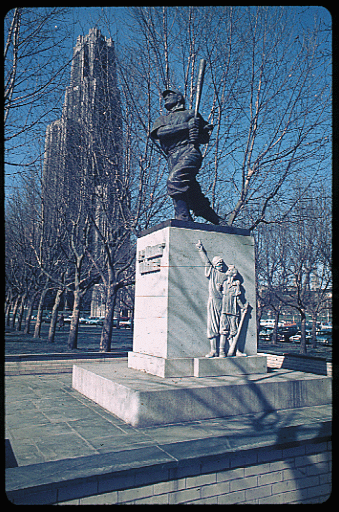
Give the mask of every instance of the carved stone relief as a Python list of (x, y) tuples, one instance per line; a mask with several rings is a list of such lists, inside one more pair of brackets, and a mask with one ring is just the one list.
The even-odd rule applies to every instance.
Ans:
[(210, 352), (205, 356), (209, 358), (216, 357), (223, 358), (227, 356), (244, 356), (243, 347), (237, 347), (240, 335), (246, 327), (246, 318), (252, 309), (248, 302), (244, 300), (244, 288), (242, 285), (243, 280), (234, 264), (227, 265), (220, 256), (215, 256), (211, 262), (200, 239), (196, 245), (201, 258), (205, 266), (205, 275), (209, 282), (209, 294), (207, 304), (207, 336), (210, 342)]

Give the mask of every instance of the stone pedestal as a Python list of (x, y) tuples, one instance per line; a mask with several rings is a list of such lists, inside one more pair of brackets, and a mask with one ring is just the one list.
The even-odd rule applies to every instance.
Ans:
[[(249, 302), (250, 308), (245, 317), (239, 337), (237, 347), (249, 356), (256, 356), (257, 348), (254, 241), (248, 230), (171, 220), (150, 229), (139, 238), (137, 244), (137, 255), (133, 349), (128, 358), (128, 367), (144, 371), (151, 374), (163, 377), (175, 377), (207, 375), (206, 371), (213, 375), (234, 375), (237, 370), (241, 373), (257, 373), (266, 372), (266, 358), (259, 355), (246, 364), (243, 360), (238, 366), (235, 361), (244, 357), (237, 357), (199, 362), (210, 350), (210, 345), (207, 335), (207, 305), (209, 294), (209, 283), (205, 273), (205, 267), (196, 245), (200, 239), (210, 260), (217, 256), (221, 257), (227, 265), (235, 265), (241, 285), (242, 300)], [(234, 360), (231, 364), (228, 359)]]

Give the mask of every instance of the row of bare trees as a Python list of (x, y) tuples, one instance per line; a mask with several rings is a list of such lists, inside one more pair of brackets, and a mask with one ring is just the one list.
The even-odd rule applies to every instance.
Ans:
[[(11, 201), (8, 207), (6, 239), (7, 305), (6, 313), (8, 326), (11, 318), (12, 326), (21, 331), (25, 305), (26, 311), (23, 333), (29, 333), (33, 304), (38, 303), (38, 313), (34, 333), (35, 338), (40, 336), (42, 310), (47, 291), (54, 290), (55, 298), (48, 338), (53, 343), (59, 305), (63, 292), (70, 291), (74, 296), (72, 320), (69, 337), (69, 348), (76, 348), (76, 337), (82, 297), (96, 283), (101, 282), (106, 292), (107, 315), (104, 323), (100, 346), (101, 350), (109, 350), (112, 331), (112, 322), (117, 290), (134, 282), (134, 248), (128, 244), (128, 251), (120, 251), (126, 241), (126, 229), (119, 234), (112, 233), (108, 236), (100, 232), (102, 247), (100, 256), (90, 252), (90, 231), (101, 228), (90, 223), (87, 215), (84, 224), (74, 223), (69, 233), (64, 233), (67, 243), (55, 245), (48, 245), (39, 232), (39, 217), (35, 211), (40, 199), (32, 186), (25, 186), (23, 195)], [(300, 313), (301, 327), (301, 351), (306, 353), (306, 313), (313, 319), (313, 345), (316, 341), (315, 332), (318, 315), (330, 307), (328, 297), (332, 290), (331, 225), (331, 198), (324, 186), (316, 190), (314, 188), (296, 204), (292, 214), (285, 220), (283, 211), (277, 212), (274, 222), (261, 224), (255, 232), (256, 252), (258, 315), (258, 326), (263, 311), (269, 309), (275, 311), (275, 325), (278, 325), (280, 312), (287, 306)], [(45, 265), (41, 264), (42, 250), (49, 255), (45, 257)], [(115, 247), (108, 241), (115, 240)], [(279, 213), (282, 218), (279, 222)]]
[(306, 315), (310, 316), (312, 323), (312, 346), (316, 347), (316, 327), (320, 313), (330, 313), (332, 292), (331, 215), (331, 197), (325, 187), (320, 185), (318, 189), (310, 188), (296, 204), (292, 214), (280, 224), (276, 222), (271, 225), (261, 225), (256, 232), (256, 252), (258, 289), (257, 293), (258, 311), (258, 330), (262, 311), (269, 309), (274, 311), (275, 325), (272, 339), (275, 344), (277, 337), (277, 331), (280, 314), (287, 307), (299, 313), (301, 328), (301, 342), (300, 349), (302, 353), (306, 353)]
[[(9, 155), (15, 155), (15, 148), (28, 143), (35, 148), (36, 157), (22, 178), (23, 183), (6, 205), (6, 250), (7, 308), (19, 322), (21, 311), (33, 298), (40, 305), (34, 334), (38, 336), (44, 298), (48, 289), (54, 288), (55, 300), (48, 340), (53, 341), (58, 308), (64, 291), (72, 292), (74, 306), (68, 343), (70, 348), (76, 348), (78, 323), (83, 295), (96, 283), (103, 283), (105, 292), (106, 314), (100, 344), (100, 350), (110, 350), (114, 307), (119, 289), (133, 283), (136, 235), (143, 229), (171, 216), (165, 191), (166, 163), (160, 148), (154, 145), (149, 138), (151, 126), (163, 108), (161, 92), (169, 86), (181, 89), (185, 95), (188, 108), (192, 107), (195, 95), (195, 80), (199, 58), (206, 58), (207, 66), (201, 114), (215, 126), (210, 143), (204, 149), (204, 164), (199, 180), (215, 208), (230, 224), (246, 227), (257, 233), (258, 280), (269, 288), (272, 270), (264, 258), (274, 266), (274, 280), (280, 280), (279, 287), (290, 286), (291, 272), (295, 275), (294, 282), (305, 289), (311, 273), (328, 272), (328, 265), (321, 261), (317, 244), (329, 255), (330, 240), (314, 236), (315, 262), (307, 261), (299, 272), (293, 267), (292, 248), (298, 240), (301, 248), (306, 247), (318, 203), (329, 196), (327, 187), (330, 163), (330, 56), (328, 50), (330, 31), (324, 14), (311, 20), (307, 9), (276, 7), (185, 6), (181, 7), (134, 7), (126, 10), (123, 18), (124, 40), (117, 47), (117, 66), (121, 111), (121, 153), (97, 137), (96, 151), (90, 155), (74, 183), (81, 199), (70, 215), (69, 198), (58, 189), (49, 197), (43, 181), (42, 165), (34, 139), (37, 129), (60, 101), (60, 86), (72, 53), (52, 69), (45, 58), (34, 60), (41, 67), (39, 75), (40, 85), (35, 92), (29, 85), (24, 112), (28, 113), (24, 139), (17, 129), (21, 109), (20, 97), (27, 61), (27, 35), (35, 27), (30, 37), (46, 44), (38, 47), (48, 56), (49, 30), (58, 16), (58, 26), (64, 27), (61, 18), (66, 13), (59, 9), (15, 9), (7, 15), (8, 32), (5, 57), (8, 88), (7, 103), (8, 123), (12, 115), (13, 123), (7, 127)], [(90, 127), (83, 124), (78, 139), (83, 148), (92, 135)], [(290, 301), (304, 314), (306, 293), (300, 291), (298, 297)], [(109, 8), (105, 8), (100, 29), (110, 35)], [(57, 41), (54, 32), (50, 51), (64, 45), (66, 29)], [(116, 137), (116, 127), (110, 125), (108, 113), (102, 125)], [(280, 264), (272, 263), (280, 246)], [(53, 230), (47, 218), (53, 211)], [(321, 194), (317, 183), (325, 183)], [(29, 330), (28, 309), (25, 330)], [(21, 44), (20, 34), (27, 34)], [(77, 147), (72, 156), (77, 159)], [(300, 253), (294, 264), (301, 261)]]

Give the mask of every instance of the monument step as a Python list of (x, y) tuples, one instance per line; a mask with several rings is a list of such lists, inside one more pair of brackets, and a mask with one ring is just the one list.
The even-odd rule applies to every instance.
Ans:
[(165, 379), (126, 367), (126, 361), (115, 360), (104, 364), (89, 363), (73, 365), (73, 388), (132, 426), (139, 427), (161, 424), (167, 424), (243, 414), (273, 411), (330, 404), (332, 395), (331, 388), (331, 378), (289, 370), (277, 370), (270, 373), (211, 377), (181, 377)]
[(244, 356), (240, 356), (221, 358), (217, 357), (209, 358), (204, 357), (188, 358), (176, 358), (168, 359), (147, 354), (132, 352), (128, 352), (128, 367), (136, 370), (140, 370), (153, 375), (164, 378), (179, 377), (200, 377), (230, 375), (239, 375), (261, 373), (267, 373), (267, 356), (263, 355)]
[(242, 375), (267, 373), (267, 357), (262, 355), (245, 356), (240, 356), (221, 358), (217, 357), (209, 358), (194, 358), (194, 376), (197, 377), (218, 376), (227, 375)]

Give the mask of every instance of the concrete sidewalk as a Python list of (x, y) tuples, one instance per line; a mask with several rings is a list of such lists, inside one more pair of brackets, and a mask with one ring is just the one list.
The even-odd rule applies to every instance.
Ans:
[[(221, 449), (231, 451), (237, 450), (244, 446), (248, 447), (273, 446), (279, 441), (298, 443), (298, 439), (306, 440), (319, 439), (320, 434), (326, 439), (330, 437), (332, 410), (329, 405), (268, 413), (252, 414), (239, 417), (221, 418), (145, 428), (133, 428), (71, 388), (71, 373), (39, 373), (40, 364), (31, 375), (10, 375), (5, 378), (6, 425), (5, 434), (7, 449), (6, 489), (9, 497), (14, 493), (43, 485), (50, 485), (58, 479), (73, 481), (80, 478), (89, 478), (91, 472), (105, 471), (97, 469), (109, 460), (110, 470), (141, 468), (155, 459), (163, 465), (176, 464), (185, 457), (186, 462), (197, 457), (206, 457)], [(68, 498), (76, 498), (76, 494), (68, 493)], [(44, 504), (52, 501), (41, 499)], [(86, 470), (81, 463), (86, 461)], [(45, 372), (48, 365), (45, 361)]]
[[(53, 364), (42, 367), (41, 363), (34, 368), (31, 375), (21, 375), (5, 377), (6, 425), (5, 436), (9, 441), (18, 466), (104, 453), (120, 447), (125, 448), (129, 445), (149, 444), (153, 441), (148, 435), (137, 431), (96, 404), (72, 389), (71, 384), (72, 377), (69, 372), (57, 374), (46, 374), (46, 370), (53, 368)], [(69, 363), (65, 361), (65, 366), (68, 371)], [(38, 373), (41, 368), (42, 374)]]

